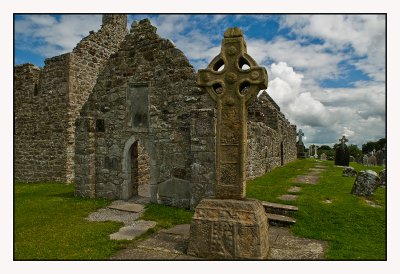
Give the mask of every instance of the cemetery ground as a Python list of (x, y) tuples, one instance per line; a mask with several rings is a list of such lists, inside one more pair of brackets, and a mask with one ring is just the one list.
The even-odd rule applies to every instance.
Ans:
[[(300, 209), (295, 215), (296, 223), (289, 229), (294, 235), (328, 242), (328, 247), (325, 256), (325, 260), (386, 260), (386, 188), (381, 187), (368, 199), (350, 194), (355, 177), (342, 177), (342, 167), (335, 167), (333, 161), (317, 161), (313, 159), (304, 159), (295, 161), (251, 181), (247, 184), (247, 197), (271, 202), (295, 205)], [(176, 225), (190, 223), (193, 212), (161, 205), (149, 204), (140, 219), (158, 222), (157, 225), (133, 240), (110, 240), (109, 236), (124, 225), (117, 222), (89, 222), (86, 218), (91, 213), (112, 203), (103, 199), (89, 199), (73, 197), (73, 185), (50, 183), (16, 183), (14, 190), (14, 260), (107, 260), (120, 250), (134, 246), (163, 229), (170, 228)], [(296, 182), (295, 177), (314, 173), (321, 166), (318, 183), (313, 184)], [(296, 186), (301, 190), (296, 193), (296, 200), (283, 201), (278, 198), (288, 193), (288, 189)], [(349, 164), (358, 171), (370, 169), (378, 172), (384, 168), (378, 166), (368, 167), (352, 162)]]

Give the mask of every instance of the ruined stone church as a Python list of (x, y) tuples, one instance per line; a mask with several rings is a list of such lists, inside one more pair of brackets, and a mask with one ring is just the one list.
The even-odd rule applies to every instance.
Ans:
[[(170, 40), (159, 37), (154, 26), (146, 19), (133, 23), (128, 32), (127, 25), (127, 15), (103, 15), (100, 31), (92, 32), (79, 42), (72, 52), (47, 59), (43, 69), (28, 63), (14, 67), (14, 181), (25, 182), (62, 182), (75, 184), (75, 194), (79, 196), (127, 200), (137, 196), (149, 197), (151, 202), (189, 208), (194, 208), (202, 198), (212, 196), (215, 188), (215, 132), (216, 116), (214, 101), (197, 86), (195, 70), (183, 53)], [(296, 126), (291, 124), (280, 111), (279, 107), (267, 93), (263, 92), (248, 108), (247, 178), (253, 178), (296, 159)], [(246, 65), (246, 60), (240, 62)]]

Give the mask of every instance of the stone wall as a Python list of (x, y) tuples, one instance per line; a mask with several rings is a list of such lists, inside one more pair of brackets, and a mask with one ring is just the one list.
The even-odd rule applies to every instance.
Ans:
[[(150, 158), (150, 193), (152, 201), (184, 207), (190, 207), (190, 199), (192, 159), (190, 134), (192, 111), (211, 106), (211, 100), (196, 85), (196, 75), (194, 69), (183, 54), (168, 40), (160, 38), (156, 33), (156, 28), (146, 19), (132, 25), (131, 33), (127, 35), (118, 52), (111, 56), (106, 68), (100, 75), (94, 88), (77, 121), (77, 127), (84, 119), (93, 119), (104, 125), (104, 130), (95, 132), (96, 151), (95, 149), (96, 196), (114, 199), (127, 199), (136, 194), (138, 182), (133, 182), (130, 167), (133, 160), (129, 151), (134, 143), (139, 140), (144, 146)], [(85, 170), (76, 163), (76, 194), (85, 196)], [(76, 140), (84, 140), (87, 133), (79, 131), (76, 135)], [(77, 149), (76, 159), (85, 158), (85, 151)], [(115, 159), (116, 165), (106, 166), (106, 159)]]
[(73, 182), (74, 176), (74, 141), (75, 121), (80, 109), (90, 94), (99, 73), (103, 68), (110, 55), (115, 51), (127, 32), (127, 17), (123, 15), (105, 15), (103, 19), (103, 27), (97, 32), (92, 32), (77, 45), (73, 52), (50, 58), (45, 60), (45, 65), (43, 69), (27, 64), (15, 67), (14, 76), (14, 90), (15, 132), (14, 139), (15, 163), (14, 175), (16, 181), (34, 182), (39, 181)]
[[(213, 196), (215, 189), (215, 134), (216, 114), (214, 101), (196, 85), (197, 75), (184, 54), (169, 41), (158, 36), (155, 28), (147, 19), (133, 23), (129, 34), (126, 30), (126, 15), (105, 15), (103, 19), (103, 27), (97, 32), (92, 32), (78, 44), (71, 53), (47, 59), (43, 69), (28, 64), (15, 67), (15, 181), (45, 181), (76, 182), (75, 195), (90, 197), (102, 197), (112, 199), (128, 199), (140, 193), (140, 188), (149, 185), (147, 192), (152, 202), (194, 208), (202, 198)], [(247, 179), (253, 178), (296, 159), (296, 127), (287, 121), (276, 103), (264, 92), (249, 106)]]
[[(121, 44), (119, 51), (111, 56), (106, 68), (99, 76), (94, 89), (77, 120), (77, 128), (84, 124), (91, 123), (102, 126), (95, 129), (94, 136), (84, 130), (76, 131), (76, 142), (95, 143), (94, 150), (95, 157), (89, 157), (85, 146), (76, 146), (76, 195), (103, 197), (111, 199), (128, 199), (137, 194), (141, 181), (136, 175), (137, 170), (132, 170), (132, 163), (140, 160), (131, 153), (136, 141), (142, 143), (148, 154), (150, 191), (151, 201), (176, 206), (194, 208), (202, 198), (212, 196), (215, 190), (215, 106), (210, 97), (197, 87), (195, 71), (182, 52), (168, 40), (160, 38), (156, 33), (156, 28), (146, 19), (138, 23), (134, 22), (129, 34)], [(248, 177), (253, 178), (295, 159), (295, 130), (280, 112), (278, 107), (266, 93), (249, 107), (249, 130)], [(95, 194), (89, 192), (86, 184), (92, 180), (92, 173), (87, 172), (88, 167), (94, 167)]]
[(280, 111), (279, 107), (265, 91), (251, 103), (249, 107), (248, 120), (248, 136), (247, 165), (247, 178), (251, 179), (270, 171), (279, 166), (284, 165), (296, 159), (296, 126), (291, 124)]

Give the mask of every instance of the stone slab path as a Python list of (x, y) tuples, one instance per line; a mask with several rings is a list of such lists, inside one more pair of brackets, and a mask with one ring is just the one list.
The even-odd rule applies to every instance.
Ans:
[[(147, 239), (119, 252), (110, 258), (112, 260), (202, 260), (202, 258), (195, 257), (186, 255), (189, 238), (190, 224), (185, 224), (176, 226), (170, 229), (162, 230)], [(290, 232), (288, 228), (269, 226), (269, 232), (270, 250), (268, 260), (317, 260), (324, 259), (324, 255), (327, 249), (327, 244), (326, 242), (303, 238), (293, 236)]]

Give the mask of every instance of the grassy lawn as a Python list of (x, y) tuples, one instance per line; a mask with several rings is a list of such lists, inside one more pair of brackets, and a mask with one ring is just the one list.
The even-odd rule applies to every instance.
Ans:
[(73, 185), (44, 183), (36, 183), (32, 184), (16, 183), (14, 189), (15, 193), (14, 220), (14, 260), (97, 260), (106, 259), (116, 251), (126, 246), (127, 242), (109, 240), (109, 234), (117, 231), (123, 224), (114, 222), (89, 222), (84, 219), (91, 212), (108, 205), (110, 201), (99, 199), (86, 199), (73, 197)]
[[(110, 201), (99, 199), (86, 199), (74, 197), (73, 192), (74, 185), (43, 183), (27, 184), (15, 183), (14, 230), (14, 260), (98, 260), (107, 259), (117, 251), (140, 240), (148, 237), (161, 228), (169, 228), (177, 224), (190, 223), (193, 213), (192, 211), (153, 204), (148, 205), (141, 219), (157, 221), (157, 226), (133, 241), (117, 241), (109, 240), (109, 234), (117, 231), (123, 224), (114, 222), (89, 222), (85, 220), (89, 213), (107, 205)], [(328, 241), (329, 248), (325, 259), (340, 260), (384, 260), (386, 256), (386, 188), (380, 188), (368, 199), (381, 207), (372, 207), (361, 197), (350, 195), (354, 177), (342, 177), (342, 168), (334, 166), (332, 160), (319, 163), (328, 167), (321, 175), (319, 183), (315, 185), (298, 184), (302, 189), (297, 200), (285, 203), (298, 205), (299, 211), (295, 217), (297, 222), (291, 229), (294, 235)], [(247, 197), (274, 202), (284, 203), (276, 197), (287, 193), (288, 188), (297, 185), (291, 180), (299, 174), (307, 174), (309, 168), (313, 167), (316, 163), (312, 158), (296, 161), (253, 180), (247, 184)], [(358, 171), (368, 169), (380, 171), (383, 167), (365, 167), (359, 164), (350, 163)], [(328, 198), (332, 203), (324, 203)]]
[[(362, 197), (351, 195), (350, 193), (355, 177), (342, 177), (343, 168), (334, 166), (333, 161), (325, 161), (321, 163), (329, 168), (321, 174), (320, 183), (313, 185), (296, 184), (302, 188), (297, 201), (289, 203), (299, 207), (299, 211), (296, 216), (297, 223), (291, 229), (294, 234), (304, 237), (328, 241), (329, 248), (325, 258), (336, 260), (384, 260), (386, 256), (386, 189), (381, 187), (369, 199), (382, 207), (370, 207)], [(254, 180), (248, 184), (247, 189), (248, 197), (283, 203), (275, 198), (280, 195), (287, 193), (287, 189), (295, 184), (289, 179), (299, 174), (306, 174), (306, 169), (315, 164), (315, 160), (310, 159), (296, 161), (284, 167), (277, 168), (272, 172)], [(369, 169), (379, 171), (383, 167), (367, 167), (354, 163), (350, 163), (357, 171)], [(328, 199), (333, 203), (324, 203)]]

